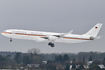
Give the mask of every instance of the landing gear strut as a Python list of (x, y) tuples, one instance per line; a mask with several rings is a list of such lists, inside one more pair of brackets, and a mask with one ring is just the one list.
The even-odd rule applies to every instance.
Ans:
[(12, 38), (10, 38), (10, 42), (12, 42)]
[(56, 46), (54, 44), (54, 43), (49, 42), (48, 45), (50, 45), (52, 47)]

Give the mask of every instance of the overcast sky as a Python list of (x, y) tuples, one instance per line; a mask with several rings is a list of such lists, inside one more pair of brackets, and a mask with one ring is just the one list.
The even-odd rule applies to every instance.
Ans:
[(10, 39), (1, 35), (0, 36), (0, 51), (12, 51), (27, 52), (29, 48), (30, 49), (33, 48), (37, 48), (41, 50), (41, 53), (60, 53), (64, 52), (71, 53), (76, 53), (84, 51), (85, 52), (94, 51), (101, 52), (105, 52), (105, 13), (105, 0), (0, 0), (0, 32), (1, 32), (7, 29), (15, 29), (34, 30), (40, 31), (55, 32), (59, 32), (63, 33), (67, 32), (71, 30), (74, 30), (73, 34), (83, 34), (85, 33), (98, 23), (103, 23), (103, 25), (99, 33), (102, 37), (101, 39), (83, 43), (76, 44), (68, 43), (70, 44), (56, 43), (54, 48), (52, 48), (45, 43), (41, 42), (42, 43), (38, 43), (34, 41), (25, 40), (21, 40), (13, 39), (13, 41), (11, 44), (9, 41)]

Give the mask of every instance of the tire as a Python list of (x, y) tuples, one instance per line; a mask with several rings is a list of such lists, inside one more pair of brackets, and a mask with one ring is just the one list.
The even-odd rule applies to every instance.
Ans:
[(50, 42), (49, 42), (48, 45), (52, 47), (56, 46), (52, 43)]

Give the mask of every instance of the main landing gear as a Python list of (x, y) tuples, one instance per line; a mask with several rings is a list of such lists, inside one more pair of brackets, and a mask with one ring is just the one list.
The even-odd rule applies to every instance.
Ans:
[(53, 44), (55, 43), (50, 42), (47, 44), (52, 47), (56, 46)]
[(10, 38), (10, 42), (12, 42), (12, 38)]

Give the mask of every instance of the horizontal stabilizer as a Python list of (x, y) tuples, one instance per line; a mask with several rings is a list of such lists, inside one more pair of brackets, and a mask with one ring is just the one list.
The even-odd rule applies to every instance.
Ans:
[(99, 39), (103, 36), (99, 36), (97, 37), (95, 38), (98, 39)]

